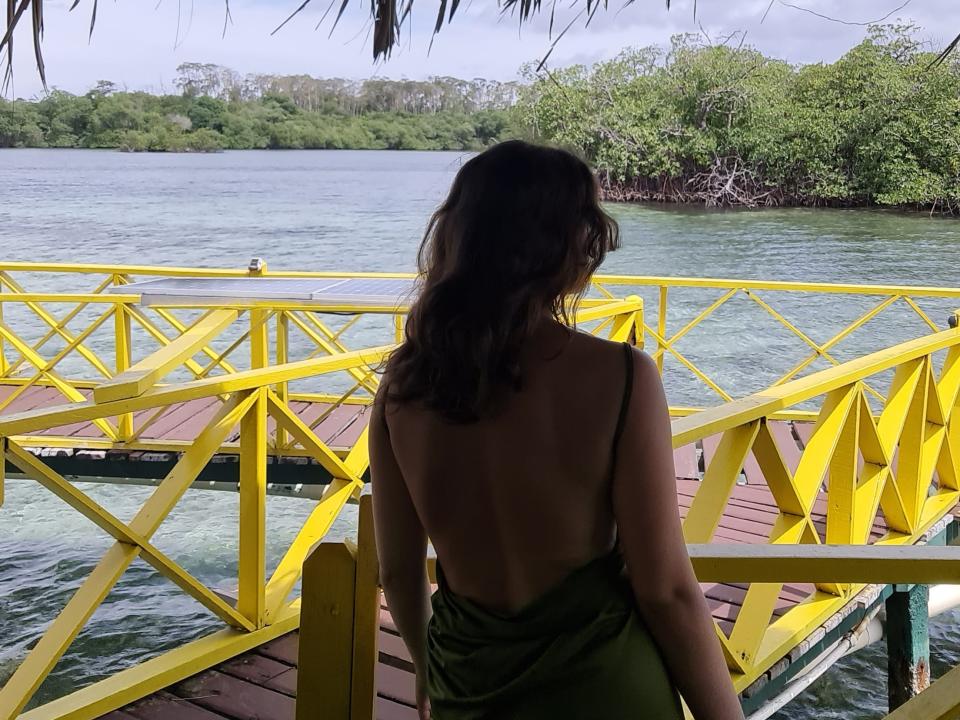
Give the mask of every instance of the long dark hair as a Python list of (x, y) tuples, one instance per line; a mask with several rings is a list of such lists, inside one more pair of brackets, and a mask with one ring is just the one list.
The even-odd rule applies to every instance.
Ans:
[(535, 323), (547, 313), (568, 326), (575, 307), (607, 253), (619, 247), (618, 225), (599, 205), (597, 181), (587, 164), (568, 151), (517, 141), (503, 142), (473, 157), (459, 170), (446, 200), (432, 216), (418, 255), (420, 276), (419, 295), (410, 310), (405, 329), (405, 341), (388, 359), (381, 398), (390, 403), (419, 403), (452, 421), (471, 422), (489, 413), (505, 391), (521, 387), (520, 349)]

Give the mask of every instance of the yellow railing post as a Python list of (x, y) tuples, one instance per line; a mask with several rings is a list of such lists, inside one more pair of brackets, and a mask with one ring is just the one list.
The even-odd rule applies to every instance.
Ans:
[(267, 470), (267, 400), (266, 387), (251, 391), (258, 395), (254, 403), (241, 420), (240, 443), (239, 492), (240, 496), (239, 529), (238, 611), (259, 629), (265, 625), (265, 530)]
[(359, 509), (358, 542), (355, 595), (351, 698), (351, 720), (374, 720), (374, 700), (376, 696), (375, 671), (378, 655), (379, 609), (380, 601), (378, 560), (372, 513), (372, 499), (370, 495), (361, 495)]
[(641, 350), (645, 348), (645, 324), (644, 305), (642, 299), (640, 299), (640, 307), (634, 314), (634, 345)]
[(296, 720), (313, 720), (321, 717), (325, 720), (351, 720), (352, 671), (357, 560), (357, 548), (351, 543), (323, 543), (316, 546), (304, 561), (298, 657)]
[[(281, 311), (277, 313), (276, 330), (276, 348), (275, 353), (277, 366), (288, 362), (289, 352), (289, 317), (286, 311)], [(285, 406), (289, 400), (289, 391), (287, 382), (281, 382), (274, 387), (274, 391)], [(278, 425), (276, 429), (275, 444), (278, 449), (286, 448), (288, 443), (287, 432)]]
[(642, 300), (639, 296), (631, 295), (624, 299), (623, 303), (627, 305), (627, 309), (621, 314), (608, 318), (610, 322), (609, 339), (616, 342), (625, 342), (642, 347), (643, 341), (642, 311), (643, 305)]
[(403, 342), (405, 334), (405, 327), (404, 316), (398, 312), (394, 316), (394, 334), (395, 342), (399, 344), (399, 343)]
[(662, 284), (659, 289), (658, 328), (658, 346), (656, 360), (658, 370), (662, 375), (664, 352), (666, 346), (663, 339), (666, 338), (668, 299), (668, 286)]
[[(118, 376), (126, 371), (131, 367), (132, 359), (131, 327), (130, 318), (124, 303), (119, 302), (114, 305), (115, 345), (115, 369)], [(118, 418), (118, 437), (123, 442), (129, 442), (134, 435), (133, 418), (133, 413), (125, 413)]]
[[(8, 369), (8, 364), (5, 353), (5, 342), (2, 336), (0, 338), (0, 376), (6, 376)], [(3, 325), (3, 313), (4, 303), (0, 301), (0, 325)], [(4, 288), (2, 284), (0, 284), (0, 293), (4, 292)]]

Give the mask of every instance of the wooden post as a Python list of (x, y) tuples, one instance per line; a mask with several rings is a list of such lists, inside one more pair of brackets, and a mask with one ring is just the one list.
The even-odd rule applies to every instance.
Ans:
[(896, 586), (893, 594), (886, 600), (888, 667), (888, 699), (891, 712), (928, 687), (930, 683), (930, 663), (928, 621), (928, 585), (914, 585), (907, 588)]
[(370, 495), (361, 495), (359, 503), (359, 535), (354, 613), (351, 720), (373, 720), (376, 694), (375, 671), (378, 658), (379, 610), (380, 602), (379, 579), (379, 568), (372, 512), (372, 499)]
[(333, 543), (322, 542), (313, 549), (304, 562), (303, 570), (301, 616), (299, 638), (296, 720), (351, 720), (351, 708), (354, 619), (354, 607), (356, 590), (357, 548), (351, 542)]

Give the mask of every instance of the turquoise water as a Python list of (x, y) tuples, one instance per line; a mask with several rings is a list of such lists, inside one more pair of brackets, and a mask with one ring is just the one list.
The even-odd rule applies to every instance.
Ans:
[[(214, 155), (135, 155), (93, 151), (0, 151), (0, 261), (80, 262), (245, 267), (250, 256), (264, 257), (273, 269), (354, 270), (410, 270), (424, 225), (463, 159), (456, 153), (328, 152), (237, 152)], [(758, 212), (612, 206), (623, 230), (624, 248), (609, 259), (604, 272), (863, 283), (956, 285), (960, 224), (924, 216), (861, 211), (774, 210)], [(11, 479), (0, 515), (0, 683), (6, 678), (109, 544), (98, 530), (32, 484)], [(38, 696), (45, 700), (218, 627), (211, 616), (138, 560), (98, 611)], [(737, 298), (676, 347), (704, 367), (735, 396), (763, 387), (802, 357), (803, 347), (748, 298)], [(229, 493), (189, 492), (156, 536), (156, 544), (209, 584), (229, 590), (235, 582), (237, 496)], [(777, 718), (870, 718), (882, 715), (885, 704), (885, 656), (881, 645), (844, 660)], [(877, 300), (840, 298), (811, 299), (796, 294), (767, 294), (763, 296), (821, 343)], [(902, 310), (855, 333), (835, 353), (841, 359), (921, 334), (925, 326)], [(269, 562), (274, 565), (310, 509), (308, 501), (271, 497), (268, 516)], [(935, 622), (932, 640), (934, 674), (960, 659), (956, 615)], [(84, 486), (85, 491), (121, 517), (128, 518), (146, 497), (148, 488)], [(668, 363), (664, 379), (672, 402), (711, 404), (717, 400), (675, 363)], [(720, 294), (715, 290), (671, 293), (670, 328), (675, 330)], [(921, 304), (938, 324), (944, 322), (951, 303), (925, 300)], [(350, 534), (354, 519), (351, 507), (333, 530), (336, 537)], [(654, 293), (642, 292), (650, 308), (657, 307)], [(44, 289), (38, 278), (25, 277), (32, 289)], [(356, 336), (372, 340), (377, 332), (371, 327)]]

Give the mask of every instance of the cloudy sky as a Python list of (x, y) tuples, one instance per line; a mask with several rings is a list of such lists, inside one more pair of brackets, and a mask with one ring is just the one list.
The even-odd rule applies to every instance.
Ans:
[[(416, 0), (410, 35), (387, 63), (374, 65), (369, 52), (367, 0), (354, 0), (331, 37), (329, 18), (316, 30), (329, 0), (313, 0), (300, 15), (271, 37), (271, 31), (299, 4), (300, 0), (229, 0), (233, 20), (223, 36), (225, 0), (123, 0), (100, 3), (92, 42), (87, 39), (93, 0), (80, 0), (76, 9), (69, 13), (70, 0), (47, 0), (44, 51), (50, 85), (74, 92), (84, 92), (100, 79), (109, 79), (129, 89), (172, 90), (177, 64), (186, 61), (218, 63), (239, 71), (361, 78), (374, 76), (418, 78), (432, 74), (503, 79), (515, 78), (521, 64), (540, 57), (549, 46), (547, 13), (521, 29), (515, 17), (501, 14), (494, 0), (464, 0), (452, 25), (445, 26), (427, 53), (438, 0)], [(695, 18), (692, 0), (674, 0), (668, 12), (664, 0), (636, 0), (627, 7), (619, 0), (609, 0), (609, 10), (597, 14), (589, 27), (576, 22), (551, 56), (550, 64), (588, 63), (612, 56), (625, 47), (667, 43), (672, 34), (702, 30), (715, 39), (736, 30), (747, 31), (747, 41), (768, 54), (796, 62), (832, 61), (864, 36), (863, 24), (887, 16), (917, 22), (925, 38), (939, 44), (960, 33), (960, 3), (955, 0), (911, 0), (898, 10), (904, 0), (773, 0), (717, 0), (698, 0)], [(32, 62), (29, 32), (26, 21), (17, 36), (14, 95), (29, 98), (42, 90)], [(556, 29), (573, 19), (581, 1), (558, 0)], [(820, 13), (851, 24), (827, 21), (812, 13)]]

